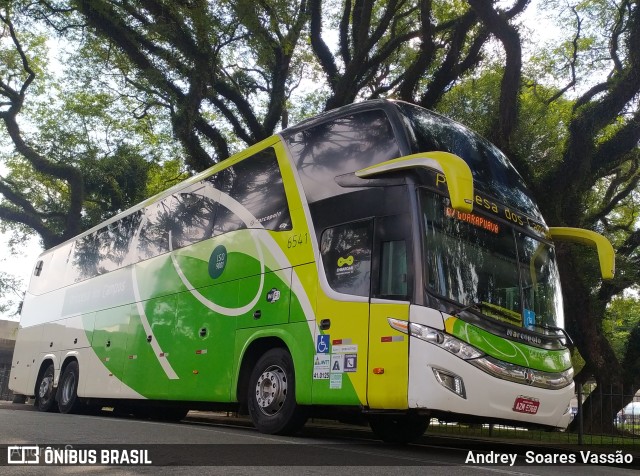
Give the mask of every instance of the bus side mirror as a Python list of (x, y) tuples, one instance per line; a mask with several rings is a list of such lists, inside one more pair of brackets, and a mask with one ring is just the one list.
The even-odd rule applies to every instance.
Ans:
[(613, 279), (615, 271), (615, 253), (611, 244), (607, 238), (600, 234), (590, 230), (576, 228), (562, 227), (549, 227), (549, 234), (553, 240), (578, 243), (597, 248), (602, 278), (606, 280)]
[(365, 178), (385, 173), (421, 167), (437, 170), (444, 175), (452, 206), (457, 211), (469, 213), (473, 210), (474, 197), (472, 172), (465, 161), (455, 154), (439, 151), (434, 151), (409, 155), (387, 161), (356, 171), (355, 176)]

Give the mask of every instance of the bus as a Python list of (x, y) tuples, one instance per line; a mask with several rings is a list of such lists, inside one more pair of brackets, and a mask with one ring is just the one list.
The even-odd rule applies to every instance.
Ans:
[(290, 127), (42, 254), (35, 264), (23, 305), (9, 384), (16, 395), (33, 398), (38, 410), (74, 413), (105, 406), (139, 416), (180, 420), (191, 409), (235, 408), (248, 413), (259, 432), (288, 435), (300, 430), (310, 415), (354, 415), (367, 420), (375, 434), (386, 441), (406, 442), (422, 436), (432, 418), (456, 421), (502, 422), (564, 428), (570, 419), (569, 402), (574, 393), (569, 337), (564, 328), (563, 305), (553, 241), (575, 241), (596, 248), (603, 279), (613, 277), (614, 251), (605, 237), (588, 230), (547, 226), (529, 190), (506, 156), (493, 145), (457, 122), (409, 103), (377, 99), (342, 107)]

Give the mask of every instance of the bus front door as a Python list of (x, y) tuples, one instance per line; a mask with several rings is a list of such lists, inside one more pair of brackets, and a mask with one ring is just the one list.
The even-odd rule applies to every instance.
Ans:
[(373, 229), (373, 220), (368, 219), (338, 225), (324, 230), (320, 243), (321, 265), (324, 269), (325, 281), (321, 274), (317, 297), (315, 336), (315, 350), (313, 368), (312, 400), (314, 404), (349, 405), (366, 405), (369, 308), (369, 302)]
[(410, 253), (410, 217), (406, 215), (395, 215), (376, 219), (373, 246), (372, 260), (368, 366), (367, 400), (370, 409), (406, 409), (408, 405), (408, 368), (409, 340), (407, 335), (389, 326), (389, 318), (405, 322), (409, 321), (409, 296), (412, 288), (411, 283)]

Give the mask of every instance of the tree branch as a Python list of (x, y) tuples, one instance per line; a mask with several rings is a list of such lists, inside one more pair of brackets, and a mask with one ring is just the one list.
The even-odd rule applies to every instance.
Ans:
[[(501, 84), (499, 111), (498, 118), (493, 127), (491, 137), (497, 146), (509, 154), (512, 150), (511, 143), (512, 137), (517, 121), (518, 113), (522, 63), (522, 57), (520, 37), (517, 31), (508, 21), (505, 15), (494, 10), (493, 4), (484, 0), (469, 0), (470, 4), (487, 27), (503, 45), (506, 55), (505, 69)], [(517, 5), (522, 9), (528, 4), (528, 0), (519, 0)]]

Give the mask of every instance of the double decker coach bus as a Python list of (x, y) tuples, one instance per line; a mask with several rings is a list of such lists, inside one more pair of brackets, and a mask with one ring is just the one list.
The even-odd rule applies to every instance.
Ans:
[(423, 434), (431, 417), (565, 427), (574, 386), (553, 239), (571, 240), (596, 246), (604, 279), (613, 276), (613, 250), (607, 240), (594, 232), (569, 228), (548, 228), (522, 178), (497, 148), (462, 125), (427, 110), (402, 102), (378, 100), (349, 105), (291, 127), (44, 253), (36, 263), (24, 303), (12, 367), (10, 388), (18, 395), (34, 397), (40, 411), (80, 412), (101, 404), (138, 415), (181, 419), (189, 409), (237, 407), (246, 409), (261, 432), (281, 434), (297, 431), (314, 410), (363, 412), (377, 436), (389, 441), (409, 441)]

